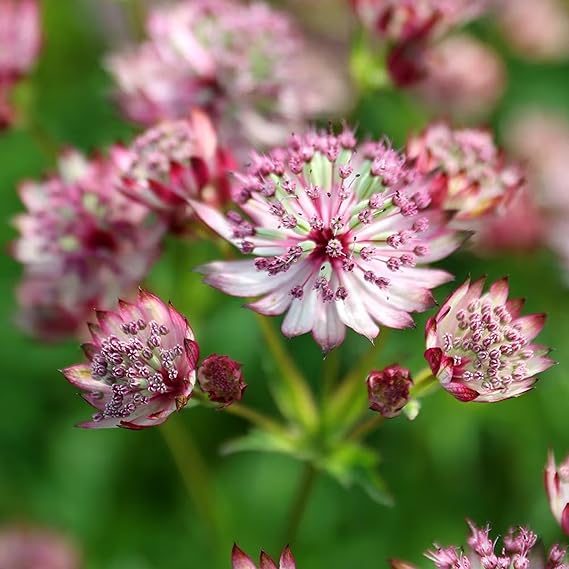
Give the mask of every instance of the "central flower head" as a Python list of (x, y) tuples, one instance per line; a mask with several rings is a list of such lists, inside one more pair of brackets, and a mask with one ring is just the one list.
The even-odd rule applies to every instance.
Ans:
[(202, 267), (208, 283), (232, 295), (262, 297), (248, 306), (262, 314), (275, 315), (288, 311), (282, 328), (284, 335), (293, 336), (310, 331), (325, 351), (343, 342), (346, 325), (371, 339), (379, 333), (379, 323), (400, 329), (414, 324), (409, 312), (424, 310), (432, 304), (430, 289), (450, 279), (446, 272), (416, 268), (416, 264), (439, 259), (453, 251), (459, 244), (458, 236), (446, 228), (445, 217), (439, 210), (427, 209), (430, 203), (427, 184), (399, 153), (383, 142), (373, 142), (357, 147), (353, 133), (345, 128), (340, 135), (313, 132), (303, 136), (294, 136), (287, 148), (276, 149), (267, 155), (254, 155), (249, 170), (237, 176), (239, 182), (235, 197), (243, 213), (231, 212), (225, 217), (210, 207), (193, 201), (196, 213), (215, 230), (247, 254), (256, 256), (252, 261), (215, 263)]

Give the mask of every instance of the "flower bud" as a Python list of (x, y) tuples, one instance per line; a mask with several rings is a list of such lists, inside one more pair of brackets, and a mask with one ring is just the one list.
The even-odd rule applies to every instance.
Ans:
[(404, 407), (410, 400), (410, 388), (413, 384), (409, 370), (396, 365), (392, 365), (381, 371), (374, 370), (370, 372), (367, 379), (368, 395), (370, 406), (369, 408), (380, 413), (384, 418), (392, 418), (398, 416)]
[(244, 381), (241, 369), (242, 365), (227, 356), (222, 355), (212, 354), (205, 359), (198, 370), (198, 381), (201, 388), (209, 397), (211, 401), (220, 403), (226, 406), (242, 399), (243, 393), (247, 386)]

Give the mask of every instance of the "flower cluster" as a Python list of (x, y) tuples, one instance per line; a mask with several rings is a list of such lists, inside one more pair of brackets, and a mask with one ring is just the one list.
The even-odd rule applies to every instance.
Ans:
[(31, 68), (35, 62), (40, 49), (41, 41), (40, 18), (39, 8), (37, 0), (0, 0), (0, 130), (10, 124), (15, 116), (9, 101), (12, 88)]
[(203, 361), (198, 370), (198, 380), (200, 388), (206, 393), (211, 401), (221, 403), (224, 407), (242, 399), (243, 394), (247, 386), (244, 380), (241, 365), (227, 356), (212, 354)]
[(398, 416), (401, 412), (403, 408), (410, 400), (410, 389), (413, 385), (413, 381), (410, 375), (410, 371), (397, 365), (392, 365), (381, 371), (371, 371), (367, 378), (368, 397), (370, 405), (370, 409), (379, 412), (384, 418), (392, 418)]
[(118, 427), (137, 429), (158, 425), (165, 421), (171, 413), (184, 407), (190, 398), (195, 382), (199, 348), (187, 320), (170, 305), (166, 304), (151, 293), (141, 290), (135, 304), (120, 301), (117, 311), (97, 311), (97, 323), (89, 326), (93, 341), (82, 346), (90, 363), (77, 365), (64, 369), (63, 373), (68, 381), (82, 390), (84, 399), (98, 410), (91, 421), (81, 424), (86, 428), (103, 428)]
[(200, 268), (209, 284), (231, 295), (261, 298), (248, 306), (263, 315), (287, 314), (282, 325), (282, 332), (289, 337), (311, 332), (325, 352), (342, 343), (346, 326), (371, 339), (379, 335), (379, 324), (395, 328), (412, 327), (411, 312), (424, 311), (433, 304), (431, 289), (451, 279), (447, 272), (418, 266), (446, 257), (460, 245), (460, 237), (446, 226), (446, 215), (432, 207), (427, 182), (395, 151), (385, 142), (371, 142), (358, 147), (352, 131), (346, 128), (338, 135), (314, 132), (292, 138), (288, 147), (275, 150), (267, 155), (254, 155), (249, 171), (238, 176), (240, 184), (235, 193), (243, 214), (231, 212), (226, 216), (203, 204), (192, 202), (196, 213), (220, 235), (254, 259), (211, 263)]
[(508, 300), (509, 287), (505, 278), (492, 285), (487, 293), (483, 294), (484, 278), (473, 283), (467, 281), (448, 297), (435, 316), (429, 319), (426, 328), (426, 349), (425, 356), (433, 373), (448, 392), (461, 401), (493, 402), (518, 396), (532, 388), (537, 380), (536, 375), (552, 366), (554, 362), (547, 355), (550, 349), (531, 343), (544, 326), (545, 316), (541, 314), (520, 316), (524, 301), (520, 299)]
[[(259, 569), (296, 569), (296, 563), (288, 545), (282, 552), (279, 561), (278, 567), (268, 554), (263, 551), (261, 552), (260, 559)], [(247, 555), (235, 544), (232, 551), (232, 569), (257, 569), (257, 565), (253, 562), (251, 558)]]
[(243, 139), (261, 144), (281, 143), (291, 130), (302, 125), (305, 119), (325, 111), (330, 112), (326, 97), (320, 96), (319, 85), (331, 72), (324, 66), (312, 66), (314, 72), (305, 78), (301, 72), (307, 48), (289, 17), (262, 3), (242, 4), (234, 0), (184, 0), (173, 5), (156, 7), (147, 20), (148, 41), (137, 48), (110, 56), (108, 65), (119, 87), (119, 101), (125, 113), (133, 120), (149, 126), (159, 120), (186, 117), (192, 107), (201, 107), (213, 116), (227, 139), (242, 144)]
[[(20, 196), (28, 212), (17, 217), (14, 222), (21, 235), (12, 245), (13, 256), (24, 265), (24, 279), (17, 293), (22, 306), (21, 323), (33, 335), (46, 339), (56, 339), (76, 332), (93, 308), (107, 308), (115, 302), (118, 295), (135, 289), (159, 253), (159, 244), (164, 231), (163, 225), (148, 218), (148, 208), (132, 202), (117, 191), (118, 169), (112, 158), (97, 157), (89, 161), (77, 151), (70, 150), (60, 156), (58, 173), (40, 182), (25, 182), (20, 189)], [(110, 149), (111, 157), (116, 149)]]

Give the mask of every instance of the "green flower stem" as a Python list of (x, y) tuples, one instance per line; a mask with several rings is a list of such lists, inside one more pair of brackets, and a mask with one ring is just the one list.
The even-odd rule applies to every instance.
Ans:
[(312, 429), (318, 424), (318, 414), (316, 405), (313, 396), (305, 379), (284, 347), (280, 337), (276, 334), (274, 329), (268, 318), (257, 314), (257, 321), (262, 332), (266, 345), (273, 356), (280, 372), (279, 374), (290, 395), (292, 404), (297, 414), (299, 419), (305, 427)]
[(372, 432), (377, 428), (382, 425), (384, 421), (384, 417), (379, 414), (374, 414), (374, 415), (365, 420), (353, 430), (349, 437), (350, 440), (355, 441), (362, 439)]
[(289, 514), (283, 542), (290, 544), (294, 542), (308, 504), (315, 482), (317, 473), (316, 469), (312, 463), (306, 463), (300, 478), (297, 491)]
[(350, 60), (350, 70), (355, 83), (361, 92), (384, 90), (392, 87), (392, 83), (386, 67), (386, 62), (387, 52), (385, 46), (374, 46), (372, 41), (365, 32), (361, 32), (354, 42), (351, 53)]
[(277, 422), (257, 411), (240, 403), (234, 403), (222, 409), (222, 410), (229, 414), (237, 416), (245, 419), (264, 430), (280, 435), (286, 434), (285, 428)]
[(130, 26), (137, 40), (141, 40), (145, 38), (146, 34), (146, 21), (147, 17), (146, 10), (141, 0), (125, 0), (128, 4), (129, 14)]
[(423, 397), (431, 392), (440, 385), (438, 380), (432, 373), (431, 369), (427, 367), (417, 374), (414, 380), (414, 384), (410, 391), (411, 397), (416, 398)]

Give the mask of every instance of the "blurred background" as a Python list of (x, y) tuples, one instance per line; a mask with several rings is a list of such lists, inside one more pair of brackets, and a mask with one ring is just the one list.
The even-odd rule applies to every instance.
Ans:
[[(189, 439), (170, 438), (170, 444), (179, 445), (183, 468), (197, 468), (201, 482), (191, 495), (160, 431), (84, 431), (72, 427), (90, 411), (57, 370), (81, 359), (77, 342), (43, 345), (26, 338), (13, 324), (16, 310), (14, 291), (22, 270), (5, 254), (0, 260), (0, 295), (3, 383), (0, 419), (0, 522), (53, 528), (69, 538), (83, 554), (85, 569), (168, 569), (229, 567), (233, 541), (254, 556), (263, 547), (275, 556), (281, 551), (285, 519), (303, 465), (285, 456), (247, 453), (225, 456), (219, 451), (226, 441), (245, 432), (248, 425), (238, 419), (199, 408), (172, 417)], [(491, 405), (460, 404), (442, 390), (429, 397), (415, 422), (402, 417), (388, 422), (369, 442), (382, 457), (381, 472), (395, 499), (395, 507), (377, 506), (360, 488), (343, 488), (327, 477), (320, 476), (293, 548), (299, 568), (383, 567), (392, 556), (428, 566), (421, 553), (435, 540), (443, 544), (465, 542), (465, 516), (503, 532), (511, 524), (529, 524), (548, 543), (562, 538), (550, 512), (541, 480), (548, 447), (561, 458), (569, 451), (568, 400), (569, 301), (566, 277), (558, 256), (546, 249), (481, 257), (463, 251), (441, 264), (461, 282), (468, 276), (510, 277), (512, 295), (527, 297), (527, 312), (548, 312), (549, 318), (539, 342), (552, 346), (559, 365), (544, 374), (536, 389), (522, 398)], [(18, 127), (0, 133), (1, 240), (6, 246), (16, 235), (9, 220), (23, 209), (15, 189), (21, 179), (38, 178), (54, 165), (44, 139), (90, 151), (131, 138), (137, 130), (122, 119), (111, 102), (112, 82), (100, 63), (107, 52), (134, 37), (130, 2), (87, 0), (45, 0), (42, 4), (45, 39), (39, 62), (30, 77), (19, 85), (14, 97), (26, 109), (34, 128)], [(267, 374), (254, 315), (241, 307), (242, 303), (200, 284), (191, 267), (215, 255), (207, 244), (171, 242), (148, 278), (147, 287), (173, 302), (190, 319), (205, 354), (216, 351), (242, 362), (249, 387), (245, 400), (253, 406), (270, 408)], [(503, 22), (495, 15), (470, 26), (469, 33), (491, 46), (503, 64), (503, 93), (479, 121), (495, 130), (500, 141), (514, 147), (521, 137), (538, 137), (533, 131), (512, 131), (511, 122), (537, 108), (569, 119), (569, 63), (563, 45), (547, 50), (536, 41), (512, 43)], [(358, 101), (349, 117), (357, 125), (359, 137), (388, 135), (398, 146), (427, 123), (433, 111), (410, 92), (365, 89), (352, 96)], [(342, 0), (281, 0), (282, 7), (292, 10), (316, 39), (347, 53), (353, 21)], [(418, 317), (416, 330), (391, 333), (376, 366), (399, 362), (417, 371), (423, 368), (423, 325), (429, 313)], [(323, 355), (310, 337), (301, 337), (286, 343), (316, 388)], [(344, 370), (367, 348), (367, 341), (351, 332), (340, 353)], [(172, 274), (172, 258), (183, 248), (188, 263)], [(557, 181), (569, 193), (569, 155), (566, 175)], [(434, 292), (440, 302), (452, 288), (452, 284)], [(217, 519), (213, 530), (203, 516)], [(196, 445), (205, 460), (201, 463), (192, 445)], [(569, 13), (567, 2), (558, 6)], [(480, 73), (472, 65), (468, 74)]]

